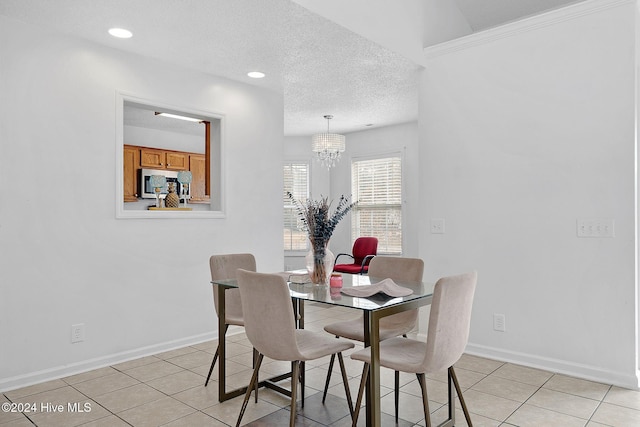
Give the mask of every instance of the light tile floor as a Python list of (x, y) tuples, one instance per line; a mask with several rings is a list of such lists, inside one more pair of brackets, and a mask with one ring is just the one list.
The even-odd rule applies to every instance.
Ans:
[[(235, 425), (242, 401), (242, 396), (223, 403), (217, 401), (217, 368), (208, 387), (203, 386), (217, 342), (208, 342), (142, 358), (68, 377), (2, 393), (0, 403), (13, 403), (25, 412), (0, 411), (0, 427), (44, 426), (131, 426), (140, 427), (149, 426), (186, 427)], [(521, 366), (472, 356), (465, 354), (455, 367), (475, 426), (620, 426), (640, 426), (640, 392), (579, 379)], [(351, 424), (339, 372), (336, 364), (326, 404), (321, 404), (321, 394), (328, 364), (326, 359), (307, 363), (305, 408), (298, 408), (297, 426), (347, 426)], [(260, 389), (258, 404), (251, 400), (243, 419), (243, 425), (260, 426), (280, 426), (289, 423), (288, 398), (270, 390)], [(244, 333), (227, 337), (228, 346), (227, 383), (229, 388), (248, 384), (251, 373), (252, 351)], [(425, 426), (419, 387), (414, 375), (401, 375), (400, 426)], [(325, 323), (354, 316), (350, 310), (309, 303), (305, 308), (305, 328), (320, 331)], [(428, 377), (427, 384), (433, 420), (439, 423), (446, 415), (446, 372)], [(393, 425), (393, 373), (382, 370), (382, 408), (384, 425)], [(351, 392), (355, 399), (362, 365), (345, 356)], [(290, 364), (265, 360), (261, 372), (267, 375), (285, 372)], [(457, 407), (457, 425), (466, 426), (462, 411)], [(360, 416), (359, 425), (364, 426), (364, 416)]]

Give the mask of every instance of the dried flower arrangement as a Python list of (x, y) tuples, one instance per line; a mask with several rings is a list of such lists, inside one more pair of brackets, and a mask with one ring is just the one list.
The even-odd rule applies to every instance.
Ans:
[(301, 229), (307, 233), (312, 246), (314, 257), (314, 267), (311, 279), (313, 283), (319, 283), (327, 276), (324, 265), (325, 250), (335, 228), (342, 218), (347, 215), (357, 202), (349, 203), (349, 199), (345, 195), (340, 196), (338, 203), (334, 212), (330, 214), (330, 203), (327, 197), (323, 197), (319, 200), (313, 200), (309, 199), (305, 201), (296, 200), (290, 192), (287, 192), (287, 196), (292, 202), (296, 208)]

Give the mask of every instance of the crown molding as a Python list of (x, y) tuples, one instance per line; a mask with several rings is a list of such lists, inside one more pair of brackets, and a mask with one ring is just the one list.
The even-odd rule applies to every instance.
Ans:
[(582, 2), (546, 12), (485, 30), (432, 46), (424, 48), (424, 52), (426, 59), (432, 58), (462, 50), (519, 34), (571, 20), (587, 15), (629, 4), (635, 4), (637, 0), (588, 0)]

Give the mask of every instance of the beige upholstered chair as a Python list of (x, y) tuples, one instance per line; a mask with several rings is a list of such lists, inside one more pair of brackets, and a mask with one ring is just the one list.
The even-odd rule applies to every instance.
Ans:
[[(236, 424), (239, 426), (247, 406), (250, 395), (258, 379), (258, 373), (264, 356), (275, 360), (292, 362), (290, 427), (294, 425), (296, 414), (296, 395), (301, 363), (337, 353), (343, 368), (341, 352), (354, 347), (352, 342), (345, 340), (337, 340), (325, 334), (301, 329), (296, 329), (289, 288), (284, 278), (279, 275), (257, 273), (238, 269), (237, 276), (244, 314), (246, 336), (259, 353), (251, 380)], [(352, 404), (345, 369), (342, 372), (346, 396), (350, 413), (353, 414)], [(304, 374), (300, 385), (304, 388)]]
[[(407, 338), (396, 337), (380, 342), (380, 366), (399, 371), (416, 374), (422, 390), (423, 408), (427, 427), (431, 426), (425, 375), (448, 369), (449, 388), (453, 382), (463, 410), (468, 426), (473, 426), (459, 386), (453, 365), (459, 360), (465, 349), (468, 339), (473, 300), (477, 279), (476, 272), (442, 278), (435, 285), (429, 320), (428, 333), (426, 343)], [(352, 425), (356, 425), (359, 410), (368, 375), (371, 356), (369, 347), (351, 354), (352, 359), (365, 362)]]
[[(224, 255), (215, 255), (210, 257), (210, 268), (212, 280), (231, 279), (235, 279), (237, 270), (240, 268), (251, 271), (256, 271), (256, 262), (253, 254), (226, 254)], [(226, 323), (225, 334), (229, 324), (230, 325), (244, 326), (243, 314), (239, 290), (237, 289), (230, 289), (225, 291), (225, 313)], [(216, 349), (205, 384), (207, 386), (219, 354), (218, 349)], [(214, 306), (217, 314), (218, 310), (218, 301), (217, 286), (213, 285)], [(219, 337), (219, 339), (224, 339), (224, 337)]]
[[(413, 283), (418, 283), (422, 281), (424, 267), (424, 263), (421, 259), (383, 256), (377, 256), (371, 259), (368, 275), (379, 279), (390, 278), (396, 282)], [(418, 310), (416, 309), (385, 317), (380, 320), (379, 331), (380, 341), (406, 334), (415, 328), (418, 317)], [(357, 318), (326, 325), (324, 330), (338, 337), (342, 337), (364, 342), (364, 323), (363, 316), (361, 315)], [(326, 398), (335, 357), (331, 357), (323, 397), (323, 403)], [(397, 404), (399, 393), (399, 372), (395, 372), (396, 414), (397, 420)]]

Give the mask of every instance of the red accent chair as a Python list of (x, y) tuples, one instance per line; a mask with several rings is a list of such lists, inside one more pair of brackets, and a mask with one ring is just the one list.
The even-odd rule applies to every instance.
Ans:
[[(377, 255), (378, 238), (374, 237), (359, 237), (354, 242), (352, 250), (352, 254), (341, 253), (336, 256), (335, 263), (333, 271), (352, 274), (362, 274), (367, 273), (370, 260)], [(338, 264), (338, 258), (343, 255), (350, 257), (354, 261), (349, 264)]]

